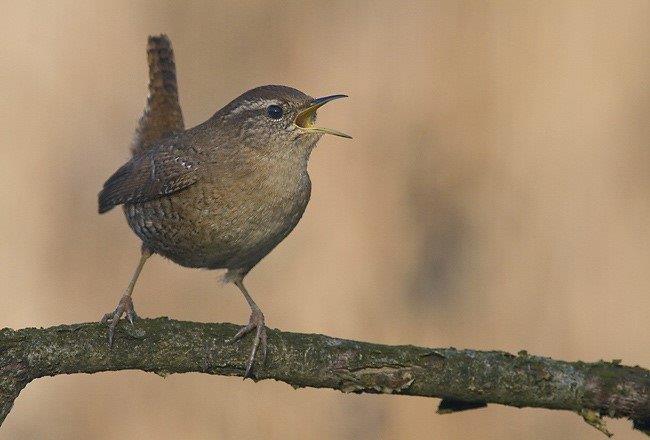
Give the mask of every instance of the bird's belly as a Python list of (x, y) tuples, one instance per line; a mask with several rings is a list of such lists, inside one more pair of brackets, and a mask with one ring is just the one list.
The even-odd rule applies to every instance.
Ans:
[[(181, 192), (147, 202), (125, 206), (125, 212), (130, 226), (151, 250), (183, 266), (214, 269), (220, 268), (237, 269), (250, 269), (287, 236), (300, 220), (309, 199), (309, 187), (281, 194), (268, 194), (243, 197), (206, 185), (195, 185)], [(224, 198), (224, 193), (232, 196)]]

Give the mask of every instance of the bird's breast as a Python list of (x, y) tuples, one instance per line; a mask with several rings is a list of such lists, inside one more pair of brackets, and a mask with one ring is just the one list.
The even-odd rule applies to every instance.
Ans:
[(126, 208), (127, 216), (134, 231), (155, 251), (185, 266), (215, 268), (239, 268), (252, 267), (290, 233), (297, 224), (305, 210), (310, 197), (311, 183), (305, 168), (275, 166), (262, 164), (253, 170), (239, 169), (239, 173), (211, 173), (214, 178), (202, 180), (187, 189), (164, 198)]
[(203, 202), (199, 228), (209, 231), (206, 238), (206, 246), (214, 250), (219, 255), (223, 249), (230, 255), (221, 264), (227, 267), (239, 267), (256, 263), (268, 253), (294, 229), (305, 210), (310, 197), (311, 185), (307, 172), (281, 172), (259, 172), (220, 184), (206, 184), (201, 187)]

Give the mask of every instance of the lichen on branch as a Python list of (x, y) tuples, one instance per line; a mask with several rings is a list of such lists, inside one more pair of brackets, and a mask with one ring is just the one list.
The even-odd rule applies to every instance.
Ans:
[[(265, 365), (254, 370), (254, 380), (275, 379), (296, 387), (330, 388), (344, 392), (394, 394), (443, 398), (439, 413), (481, 408), (490, 403), (519, 407), (531, 407), (574, 411), (603, 432), (608, 432), (600, 415), (630, 418), (637, 429), (647, 433), (650, 417), (650, 371), (639, 367), (622, 366), (619, 361), (586, 363), (561, 361), (530, 355), (523, 351), (516, 355), (500, 351), (459, 350), (452, 348), (425, 348), (408, 345), (392, 346), (340, 339), (316, 334), (302, 334), (270, 330), (268, 358)], [(6, 329), (0, 330), (0, 423), (7, 416), (15, 399), (27, 383), (44, 376), (126, 370), (140, 370), (165, 375), (176, 373), (197, 372), (215, 375), (243, 376), (248, 352), (248, 340), (232, 343), (226, 342), (237, 330), (237, 325), (224, 323), (197, 323), (158, 318), (138, 320), (134, 327), (121, 322), (113, 347), (109, 348), (106, 341), (106, 327), (97, 323), (89, 323), (17, 330)]]

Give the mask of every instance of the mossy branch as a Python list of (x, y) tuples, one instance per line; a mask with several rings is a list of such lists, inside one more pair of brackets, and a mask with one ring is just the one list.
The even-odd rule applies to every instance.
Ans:
[[(270, 329), (268, 358), (265, 366), (254, 371), (254, 380), (275, 379), (296, 387), (332, 388), (344, 392), (394, 394), (443, 398), (439, 412), (444, 413), (477, 408), (493, 403), (517, 407), (531, 407), (575, 411), (589, 423), (607, 433), (601, 415), (631, 418), (635, 427), (647, 433), (650, 422), (650, 371), (639, 367), (624, 366), (617, 362), (569, 362), (529, 355), (523, 351), (516, 355), (499, 351), (458, 350), (453, 348), (435, 349), (411, 346), (392, 346), (345, 340), (322, 335), (292, 333)], [(237, 331), (237, 326), (225, 323), (217, 324), (187, 322), (159, 318), (138, 320), (133, 328), (128, 323), (120, 323), (113, 348), (107, 346), (105, 326), (95, 323), (64, 325), (49, 328), (7, 329), (0, 330), (0, 423), (7, 416), (15, 399), (26, 384), (40, 377), (67, 374), (127, 370), (140, 370), (163, 375), (190, 372), (243, 377), (250, 342), (248, 338), (234, 344), (226, 341)]]

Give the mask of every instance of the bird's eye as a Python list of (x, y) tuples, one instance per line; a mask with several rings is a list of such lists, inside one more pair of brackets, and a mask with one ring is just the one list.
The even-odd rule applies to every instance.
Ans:
[(267, 113), (270, 118), (275, 119), (280, 119), (283, 115), (283, 108), (278, 105), (269, 105), (267, 109)]

